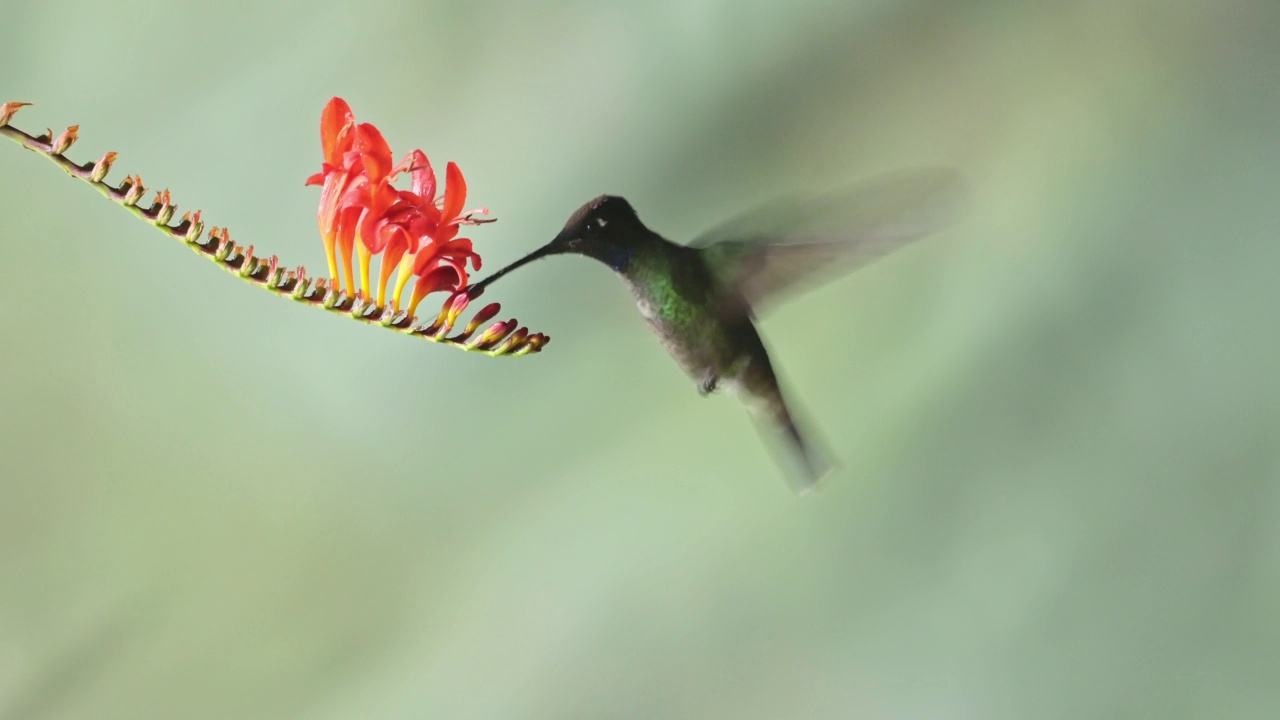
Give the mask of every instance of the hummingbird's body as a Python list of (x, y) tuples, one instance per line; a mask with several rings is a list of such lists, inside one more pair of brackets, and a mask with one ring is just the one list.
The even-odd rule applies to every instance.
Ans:
[[(554, 254), (581, 254), (601, 261), (622, 278), (634, 296), (637, 307), (664, 346), (705, 396), (721, 388), (743, 400), (755, 413), (779, 428), (803, 465), (804, 480), (794, 486), (800, 491), (810, 489), (831, 467), (805, 438), (790, 410), (755, 322), (758, 305), (806, 278), (812, 278), (824, 269), (863, 262), (923, 233), (913, 230), (890, 237), (864, 233), (854, 242), (847, 240), (782, 243), (782, 230), (713, 232), (688, 245), (675, 244), (645, 226), (629, 203), (621, 197), (602, 195), (580, 207), (551, 242), (474, 286), (475, 293), (521, 265)], [(872, 207), (883, 212), (887, 207), (884, 198), (873, 198)], [(817, 206), (799, 203), (807, 212)], [(902, 187), (887, 188), (896, 196)], [(771, 208), (775, 223), (780, 213)], [(908, 186), (917, 191), (916, 178)]]
[(637, 247), (618, 272), (628, 286), (640, 312), (670, 354), (705, 396), (720, 388), (744, 401), (747, 405), (781, 427), (805, 463), (806, 476), (815, 479), (827, 471), (826, 460), (814, 455), (792, 419), (762, 339), (753, 321), (750, 305), (731, 288), (723, 286), (705, 250), (675, 244), (652, 232), (651, 238)]
[(751, 341), (742, 335), (756, 335), (749, 319), (736, 309), (715, 307), (715, 280), (700, 251), (677, 245), (655, 235), (651, 243), (635, 252), (620, 273), (634, 297), (638, 310), (676, 361), (705, 392), (711, 392), (720, 377), (729, 374), (734, 364), (750, 351)]
[(805, 464), (805, 476), (814, 479), (827, 472), (826, 460), (814, 455), (792, 418), (763, 342), (751, 316), (751, 306), (730, 287), (724, 287), (705, 250), (678, 245), (653, 232), (649, 241), (640, 242), (619, 272), (636, 301), (636, 306), (667, 351), (697, 385), (702, 396), (722, 388), (782, 428)]

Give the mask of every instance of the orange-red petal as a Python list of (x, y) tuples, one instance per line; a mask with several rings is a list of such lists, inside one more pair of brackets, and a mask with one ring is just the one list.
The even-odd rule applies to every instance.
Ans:
[[(466, 281), (452, 266), (443, 265), (416, 280), (408, 308), (408, 314), (414, 315), (419, 304), (429, 293), (441, 291), (455, 291)], [(457, 317), (470, 301), (464, 293), (453, 299), (442, 311), (433, 328), (438, 323), (442, 323), (440, 330), (445, 331), (451, 328)]]
[(468, 239), (462, 238), (444, 242), (435, 242), (420, 250), (414, 259), (413, 274), (421, 277), (430, 272), (438, 260), (449, 259), (459, 263), (464, 267), (468, 257), (472, 258), (475, 268), (479, 269), (479, 256), (474, 252), (472, 242)]
[(359, 154), (363, 165), (362, 169), (371, 182), (377, 182), (389, 175), (393, 165), (392, 152), (382, 133), (370, 123), (361, 123), (356, 128), (352, 151)]
[(454, 162), (450, 161), (447, 165), (446, 172), (446, 184), (442, 210), (443, 222), (448, 223), (453, 222), (465, 205), (466, 189), (465, 180), (460, 169)]
[(335, 172), (329, 174), (324, 178), (322, 192), (319, 204), (318, 221), (321, 234), (334, 232), (337, 216), (342, 206), (343, 197), (349, 183), (350, 176), (345, 172)]
[(449, 265), (441, 265), (417, 280), (415, 286), (415, 295), (419, 295), (417, 287), (425, 287), (424, 295), (431, 292), (447, 290), (454, 290), (462, 284), (463, 280), (457, 269)]
[(354, 122), (354, 116), (348, 104), (342, 99), (334, 96), (326, 105), (322, 112), (321, 127), (321, 138), (326, 162), (335, 166), (340, 164), (342, 153), (346, 151), (348, 147), (340, 147), (344, 144), (344, 130)]
[(434, 204), (436, 189), (436, 175), (425, 153), (421, 149), (410, 152), (402, 163), (411, 176), (411, 191), (420, 197), (426, 204)]
[(380, 228), (386, 224), (386, 215), (398, 198), (400, 193), (385, 179), (370, 189), (360, 220), (359, 235), (361, 243), (373, 254), (379, 254), (386, 246)]

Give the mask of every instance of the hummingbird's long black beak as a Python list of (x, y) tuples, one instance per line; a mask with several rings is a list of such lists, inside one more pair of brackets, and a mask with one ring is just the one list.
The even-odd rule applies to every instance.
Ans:
[(472, 286), (472, 291), (477, 294), (483, 291), (487, 286), (520, 267), (545, 257), (552, 255), (570, 252), (571, 248), (570, 239), (561, 234), (542, 247), (515, 261)]

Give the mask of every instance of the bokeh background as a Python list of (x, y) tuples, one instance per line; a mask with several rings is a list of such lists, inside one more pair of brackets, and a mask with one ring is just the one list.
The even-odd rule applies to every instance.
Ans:
[(319, 109), (335, 94), (383, 129), (398, 154), (418, 146), (465, 169), (473, 196), (501, 219), (474, 234), (493, 269), (549, 239), (578, 204), (601, 192), (625, 194), (658, 232), (684, 239), (757, 200), (924, 163), (959, 167), (974, 184), (970, 213), (954, 229), (771, 312), (762, 324), (792, 390), (843, 466), (819, 495), (796, 499), (743, 410), (728, 398), (703, 400), (653, 339), (615, 277), (582, 259), (547, 261), (493, 288), (508, 313), (555, 338), (542, 356), (498, 361), (410, 340), (272, 298), (227, 276), (10, 142), (0, 155), (0, 718), (1218, 718), (1273, 718), (1280, 710), (1280, 338), (1276, 323), (1280, 253), (1280, 3), (1160, 0), (1059, 2), (627, 2), (99, 3), (3, 1), (0, 97), (38, 102), (15, 121), (28, 131), (80, 122), (79, 159), (120, 151), (115, 177), (134, 172), (263, 252), (320, 270), (324, 259), (314, 225)]

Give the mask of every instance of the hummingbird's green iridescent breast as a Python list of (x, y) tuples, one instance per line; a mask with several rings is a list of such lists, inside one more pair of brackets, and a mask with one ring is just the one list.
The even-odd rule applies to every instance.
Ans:
[(637, 252), (630, 262), (624, 275), (640, 312), (668, 350), (691, 377), (701, 380), (710, 375), (718, 375), (731, 366), (735, 354), (734, 325), (719, 309), (717, 284), (713, 279), (700, 253), (696, 250), (665, 242)]

